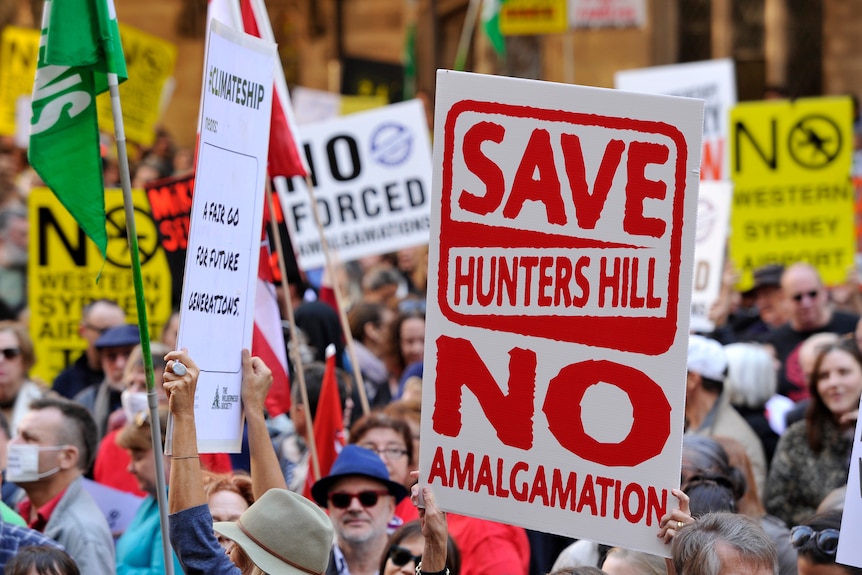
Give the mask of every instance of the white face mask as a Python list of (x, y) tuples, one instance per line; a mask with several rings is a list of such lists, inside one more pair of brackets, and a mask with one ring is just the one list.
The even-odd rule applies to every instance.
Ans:
[(148, 405), (147, 392), (137, 392), (126, 389), (121, 394), (121, 404), (127, 422), (132, 422), (138, 413), (148, 411)]
[(5, 479), (10, 482), (17, 483), (33, 482), (52, 475), (59, 471), (59, 466), (39, 474), (39, 455), (41, 451), (59, 451), (66, 446), (41, 446), (33, 444), (26, 444), (8, 443), (7, 448), (7, 466)]

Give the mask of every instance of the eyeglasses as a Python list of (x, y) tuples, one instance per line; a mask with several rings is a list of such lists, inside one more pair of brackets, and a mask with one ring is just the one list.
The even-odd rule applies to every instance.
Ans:
[(831, 528), (817, 531), (806, 525), (800, 525), (792, 528), (790, 535), (790, 541), (793, 547), (797, 549), (801, 548), (813, 540), (817, 549), (822, 553), (828, 556), (834, 556), (837, 550), (839, 538), (839, 530)]
[(378, 502), (380, 497), (389, 495), (388, 490), (368, 490), (357, 493), (339, 492), (329, 493), (329, 500), (335, 508), (342, 509), (348, 508), (354, 498), (358, 499), (360, 505), (367, 508), (374, 507)]
[(6, 348), (0, 349), (0, 353), (6, 360), (10, 360), (14, 359), (19, 356), (21, 352), (20, 348), (14, 347)]
[(101, 336), (102, 335), (111, 328), (109, 327), (100, 327), (102, 328), (86, 323), (83, 327), (87, 329), (91, 330), (95, 332)]
[(406, 449), (394, 447), (388, 447), (381, 449), (379, 449), (375, 446), (371, 444), (365, 444), (360, 446), (388, 459), (398, 459), (408, 454)]
[(819, 295), (819, 290), (813, 290), (811, 291), (794, 294), (792, 297), (793, 300), (798, 303), (802, 301), (805, 298), (814, 299)]
[(395, 566), (402, 567), (411, 561), (417, 566), (422, 559), (422, 555), (414, 555), (406, 548), (397, 545), (393, 545), (389, 547), (388, 555), (388, 559), (392, 561)]

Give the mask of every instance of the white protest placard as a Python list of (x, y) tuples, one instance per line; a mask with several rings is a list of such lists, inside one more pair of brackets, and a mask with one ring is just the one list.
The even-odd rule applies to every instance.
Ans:
[[(851, 454), (849, 472), (836, 559), (838, 563), (862, 568), (862, 548), (859, 544), (862, 539), (862, 420), (857, 420)], [(862, 411), (862, 401), (860, 401), (860, 411)]]
[(615, 87), (622, 90), (647, 93), (699, 98), (705, 101), (703, 124), (703, 149), (701, 163), (701, 180), (729, 180), (729, 154), (728, 150), (729, 114), (737, 100), (734, 63), (731, 59), (713, 60), (644, 68), (617, 72), (615, 76)]
[(255, 290), (259, 255), (276, 49), (274, 44), (246, 35), (214, 21), (210, 34), (205, 62), (196, 178), (183, 286), (178, 346), (186, 348), (201, 370), (197, 385), (195, 411), (200, 452), (240, 452), (242, 435), (241, 396), (241, 349), (251, 347)]
[[(303, 127), (302, 134), (319, 212), (329, 248), (338, 252), (339, 259), (346, 261), (428, 243), (429, 233), (429, 201), (431, 181), (431, 151), (424, 107), (420, 100), (411, 100), (377, 109)], [(305, 180), (296, 176), (290, 180), (276, 179), (276, 187), (300, 266), (305, 269), (324, 266), (325, 258), (313, 214)]]
[(732, 195), (732, 185), (725, 181), (701, 181), (699, 190), (697, 214), (697, 224), (691, 306), (690, 330), (701, 332), (712, 332), (715, 328), (714, 322), (708, 318), (710, 309), (719, 296), (722, 283)]
[(701, 101), (499, 77), (443, 71), (437, 77), (432, 224), (429, 265), (420, 481), (431, 486), (443, 509), (521, 526), (665, 555), (669, 552), (656, 536), (660, 516), (677, 504), (670, 491), (679, 484), (690, 288), (693, 257), (702, 110)]

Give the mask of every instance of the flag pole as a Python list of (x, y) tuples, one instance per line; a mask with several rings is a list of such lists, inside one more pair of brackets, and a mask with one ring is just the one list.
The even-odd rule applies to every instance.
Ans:
[(168, 532), (168, 522), (166, 485), (158, 406), (158, 397), (154, 381), (154, 371), (151, 353), (146, 304), (143, 285), (131, 184), (122, 111), (120, 100), (118, 76), (114, 73), (107, 73), (118, 156), (120, 177), (124, 203), (127, 236), (130, 252), (139, 330), (147, 384), (147, 394), (157, 487), (157, 494), (165, 571), (166, 575), (174, 575), (174, 566)]
[(458, 45), (454, 62), (453, 69), (457, 71), (464, 71), (479, 11), (481, 0), (470, 0), (468, 6)]
[(313, 427), (313, 419), (311, 414), (307, 388), (304, 373), (304, 369), (299, 348), (299, 337), (296, 325), (293, 304), (290, 294), (282, 242), (276, 219), (272, 194), (271, 179), (267, 178), (265, 187), (266, 197), (270, 215), (270, 224), (275, 246), (282, 284), (285, 288), (284, 307), (284, 313), (289, 322), (292, 345), (288, 349), (293, 360), (302, 398), (303, 408), (306, 421), (306, 430), (314, 475), (316, 479), (321, 479), (319, 461)]
[(354, 378), (358, 388), (363, 415), (370, 414), (370, 407), (363, 379), (355, 349), (354, 343), (345, 308), (345, 304), (332, 258), (320, 216), (311, 177), (307, 174), (305, 181), (309, 196), (312, 212), (319, 234), (322, 250), (324, 254), (326, 268), (331, 279), (341, 326), (345, 340)]

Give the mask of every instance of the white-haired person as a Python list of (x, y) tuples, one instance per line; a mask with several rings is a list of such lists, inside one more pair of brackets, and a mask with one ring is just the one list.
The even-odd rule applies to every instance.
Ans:
[(749, 518), (735, 513), (709, 513), (702, 516), (695, 521), (682, 527), (675, 535), (672, 542), (672, 562), (677, 575), (719, 575), (735, 573), (753, 575), (778, 575), (778, 564), (775, 545), (762, 528)]
[(776, 394), (777, 384), (777, 375), (773, 356), (764, 345), (753, 343), (732, 343), (724, 347), (728, 365), (728, 372), (725, 381), (725, 392), (729, 401), (759, 438), (766, 458), (767, 467), (772, 458), (779, 438), (778, 433), (772, 428), (766, 414), (767, 402)]

